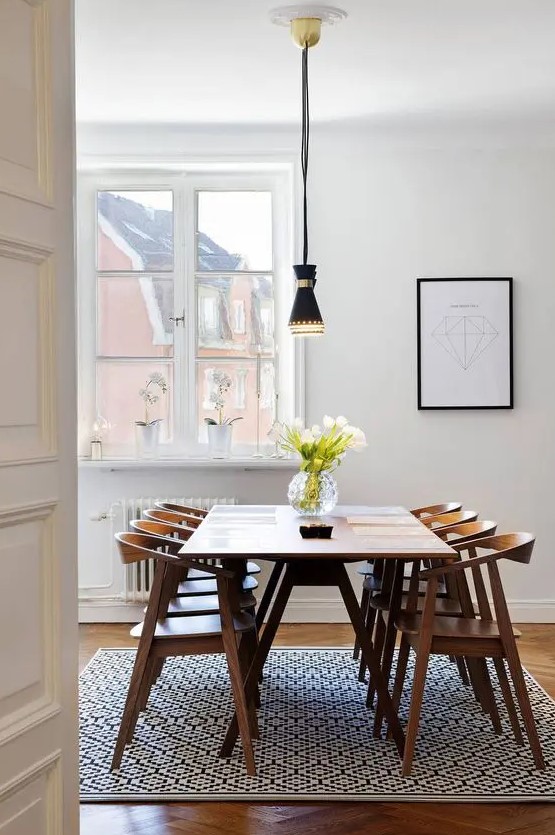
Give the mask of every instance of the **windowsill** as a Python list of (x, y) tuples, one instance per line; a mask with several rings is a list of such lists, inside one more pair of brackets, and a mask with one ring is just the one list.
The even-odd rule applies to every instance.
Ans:
[(79, 458), (79, 468), (111, 471), (171, 469), (203, 469), (242, 470), (246, 471), (255, 470), (294, 470), (299, 468), (299, 460), (291, 458), (284, 458), (278, 459), (267, 456), (256, 458), (248, 456), (225, 459), (214, 459), (200, 456), (185, 458), (169, 458), (146, 459), (106, 457), (99, 461), (95, 461), (85, 457)]

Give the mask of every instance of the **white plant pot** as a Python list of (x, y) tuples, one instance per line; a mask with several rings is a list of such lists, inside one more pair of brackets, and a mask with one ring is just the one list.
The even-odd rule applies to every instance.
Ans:
[(152, 423), (146, 425), (135, 423), (136, 441), (136, 445), (137, 457), (142, 459), (149, 458), (157, 458), (159, 454), (159, 446), (160, 422)]
[(216, 425), (210, 424), (207, 426), (208, 434), (210, 457), (216, 459), (224, 459), (230, 456), (233, 425), (227, 424)]

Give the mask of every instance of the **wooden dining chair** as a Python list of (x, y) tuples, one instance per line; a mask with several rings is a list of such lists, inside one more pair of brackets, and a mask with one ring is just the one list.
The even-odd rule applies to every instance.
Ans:
[[(200, 579), (214, 580), (215, 576), (213, 572), (208, 573), (211, 563), (203, 563), (207, 567), (202, 569), (195, 568), (183, 571), (183, 577), (177, 571), (172, 595), (168, 605), (167, 616), (192, 616), (202, 614), (217, 614), (219, 610), (219, 602), (217, 594), (204, 591), (205, 584), (196, 582)], [(135, 532), (160, 537), (166, 537), (174, 541), (184, 541), (182, 528), (162, 522), (146, 519), (139, 519), (130, 521), (130, 529)], [(241, 610), (246, 611), (255, 617), (256, 609), (256, 599), (251, 591), (246, 590), (240, 594), (238, 602)], [(177, 595), (179, 586), (186, 577), (190, 582), (190, 593)]]
[[(363, 582), (363, 589), (361, 597), (361, 612), (370, 635), (374, 634), (374, 641), (377, 653), (382, 653), (386, 640), (386, 622), (376, 617), (376, 612), (381, 610), (371, 603), (373, 596), (380, 593), (389, 595), (394, 578), (395, 564), (391, 561), (375, 561), (377, 569), (380, 562), (378, 574), (367, 576)], [(466, 522), (476, 521), (478, 513), (474, 511), (460, 511), (442, 510), (444, 511), (420, 517), (421, 522), (436, 533), (443, 528)], [(359, 666), (358, 680), (363, 683), (366, 678), (366, 665), (362, 657)], [(441, 508), (449, 508), (456, 503), (445, 503), (418, 509), (419, 512)], [(373, 702), (374, 689), (371, 681), (367, 697), (367, 705), (371, 706)], [(405, 574), (402, 581), (404, 590), (408, 590), (409, 577)], [(353, 655), (356, 660), (358, 656), (358, 644), (355, 643)]]
[(219, 653), (225, 653), (248, 775), (256, 775), (252, 738), (258, 737), (256, 713), (253, 702), (247, 705), (243, 683), (257, 642), (253, 616), (241, 610), (238, 601), (236, 573), (220, 566), (206, 566), (206, 570), (215, 574), (219, 604), (219, 613), (185, 617), (167, 617), (167, 610), (174, 582), (174, 573), (185, 568), (203, 571), (203, 564), (180, 555), (181, 541), (139, 533), (125, 532), (115, 536), (123, 564), (129, 564), (147, 559), (155, 561), (156, 568), (145, 619), (131, 630), (131, 635), (139, 640), (137, 652), (111, 766), (112, 770), (120, 767), (125, 747), (131, 741), (140, 712), (146, 708), (151, 688), (166, 657)]
[[(363, 581), (360, 603), (361, 614), (366, 621), (369, 615), (372, 620), (372, 615), (369, 611), (369, 602), (373, 592), (379, 592), (381, 588), (384, 568), (384, 560), (367, 561), (357, 569), (357, 573), (361, 574), (365, 580), (372, 577), (367, 583)], [(434, 517), (440, 514), (456, 512), (462, 510), (462, 504), (457, 502), (449, 502), (445, 503), (438, 503), (410, 510), (410, 514), (423, 521), (427, 517)], [(353, 659), (358, 661), (360, 653), (360, 645), (356, 638), (353, 650)], [(359, 669), (359, 681), (364, 681), (366, 666), (362, 659)]]
[[(396, 617), (396, 626), (402, 636), (393, 691), (394, 706), (398, 708), (402, 692), (410, 649), (415, 650), (416, 658), (402, 771), (404, 777), (411, 773), (430, 654), (438, 654), (465, 658), (478, 662), (487, 675), (486, 658), (492, 659), (516, 742), (523, 745), (521, 729), (505, 667), (506, 661), (536, 767), (544, 770), (545, 765), (518, 652), (516, 641), (520, 633), (512, 627), (498, 567), (499, 560), (506, 559), (523, 564), (530, 562), (534, 544), (534, 536), (527, 533), (510, 533), (451, 545), (460, 554), (467, 553), (468, 557), (444, 566), (425, 569), (418, 576), (428, 583), (422, 614), (412, 611), (411, 604)], [(436, 613), (437, 602), (436, 595), (440, 577), (456, 578), (463, 615), (459, 617), (444, 617)], [(499, 735), (502, 730), (495, 698), (492, 690), (489, 711), (496, 731)], [(470, 572), (478, 605), (478, 617), (474, 611), (468, 580)], [(492, 594), (495, 620), (488, 599), (483, 568), (487, 572)]]
[(462, 503), (456, 502), (448, 502), (446, 503), (439, 503), (412, 509), (410, 511), (411, 514), (417, 518), (422, 520), (427, 517), (437, 515), (443, 513), (447, 513), (456, 512), (462, 510)]
[[(394, 654), (394, 650), (398, 635), (395, 624), (390, 622), (389, 615), (391, 600), (391, 587), (386, 591), (379, 591), (371, 598), (367, 629), (371, 629), (376, 622), (381, 625), (376, 630), (375, 644), (377, 651), (381, 652), (382, 668), (389, 682)], [(498, 523), (491, 521), (473, 521), (445, 527), (437, 531), (437, 536), (452, 546), (470, 542), (476, 539), (495, 534)], [(456, 585), (450, 578), (440, 578), (436, 600), (436, 614), (451, 617), (463, 615)], [(406, 610), (411, 592), (416, 589), (416, 599), (413, 605), (413, 611), (422, 612), (427, 585), (425, 581), (419, 581), (417, 576), (420, 566), (420, 560), (415, 560), (412, 564), (410, 573), (412, 578), (407, 582), (404, 578), (402, 593), (399, 599), (395, 601), (396, 611), (401, 612)], [(481, 681), (477, 681), (472, 669), (469, 676), (465, 660), (461, 657), (453, 659), (457, 665), (461, 679), (465, 685), (472, 685), (477, 700), (483, 703)], [(372, 706), (374, 698), (374, 686), (370, 681), (367, 696), (367, 705)], [(380, 725), (379, 715), (376, 719), (376, 726)]]

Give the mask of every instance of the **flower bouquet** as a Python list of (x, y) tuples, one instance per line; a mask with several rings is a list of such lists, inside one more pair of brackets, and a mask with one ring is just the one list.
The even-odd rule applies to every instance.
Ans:
[(366, 438), (362, 430), (349, 424), (346, 418), (342, 416), (335, 418), (324, 416), (321, 428), (318, 424), (306, 429), (301, 419), (296, 419), (292, 425), (283, 425), (281, 429), (280, 446), (285, 452), (297, 454), (301, 457), (300, 471), (292, 480), (289, 486), (288, 497), (290, 503), (300, 515), (321, 516), (331, 511), (337, 502), (337, 486), (335, 480), (331, 474), (340, 464), (349, 449), (360, 449), (366, 445)]

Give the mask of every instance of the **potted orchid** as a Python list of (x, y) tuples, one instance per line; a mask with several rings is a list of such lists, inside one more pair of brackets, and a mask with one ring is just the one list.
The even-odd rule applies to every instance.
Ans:
[(154, 457), (158, 454), (159, 432), (162, 418), (151, 419), (150, 409), (160, 400), (160, 393), (165, 394), (168, 388), (166, 380), (160, 372), (154, 372), (149, 375), (145, 386), (139, 390), (139, 396), (143, 402), (144, 410), (144, 420), (135, 421), (136, 433), (136, 440), (138, 457)]
[(297, 454), (301, 457), (300, 471), (292, 480), (289, 486), (288, 495), (289, 502), (300, 515), (320, 516), (330, 512), (337, 503), (337, 486), (335, 480), (331, 474), (340, 464), (349, 449), (357, 450), (366, 446), (366, 438), (362, 430), (349, 424), (346, 418), (342, 416), (335, 418), (324, 416), (322, 426), (316, 425), (306, 429), (301, 419), (296, 419), (292, 425), (282, 425), (280, 444), (283, 450), (289, 453)]
[(233, 424), (242, 417), (229, 418), (224, 416), (225, 396), (231, 388), (232, 381), (229, 375), (222, 371), (213, 371), (212, 378), (214, 388), (210, 395), (210, 404), (217, 412), (217, 420), (209, 417), (204, 419), (207, 426), (210, 454), (212, 458), (219, 459), (228, 458), (230, 454)]

